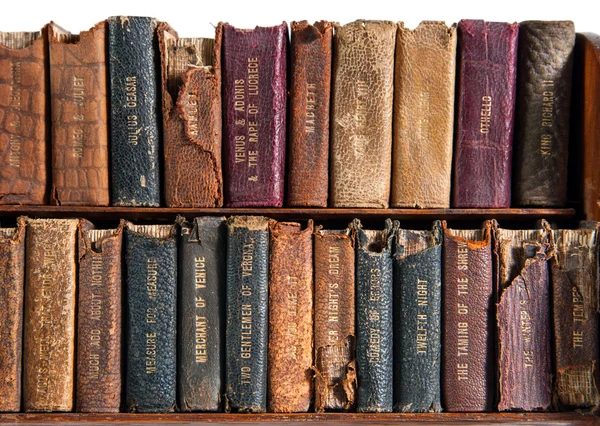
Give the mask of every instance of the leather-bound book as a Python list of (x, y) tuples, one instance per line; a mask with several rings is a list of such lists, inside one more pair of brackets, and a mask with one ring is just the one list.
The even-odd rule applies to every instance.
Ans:
[(355, 219), (351, 224), (356, 240), (356, 325), (357, 335), (356, 356), (358, 379), (357, 412), (391, 412), (393, 407), (393, 326), (392, 322), (393, 276), (392, 244), (398, 224), (387, 219), (383, 230), (364, 230), (359, 220)]
[(456, 26), (448, 27), (443, 21), (425, 21), (412, 31), (399, 22), (397, 29), (394, 92), (394, 125), (391, 202), (391, 207), (446, 208), (450, 207), (452, 153), (453, 147), (455, 78), (456, 68)]
[(161, 55), (162, 112), (163, 116), (164, 158), (164, 192), (165, 202), (168, 207), (223, 207), (223, 185), (221, 155), (222, 124), (221, 111), (221, 50), (222, 26), (217, 26), (215, 39), (203, 38), (179, 38), (167, 24), (160, 24), (158, 30), (158, 36)]
[(321, 226), (317, 226), (314, 235), (314, 274), (315, 284), (314, 319), (314, 335), (315, 401), (315, 411), (347, 411), (353, 408), (356, 399), (355, 322), (355, 260), (354, 237), (350, 229), (338, 230), (323, 230)]
[(515, 136), (515, 203), (519, 205), (534, 206), (564, 206), (567, 200), (567, 171), (569, 144), (569, 126), (575, 35), (574, 23), (570, 21), (524, 21), (519, 26), (518, 85), (516, 109), (517, 108)]
[(224, 301), (226, 240), (225, 217), (198, 217), (190, 222), (180, 219), (178, 246), (178, 274), (179, 284), (178, 307), (178, 406), (181, 411), (218, 411), (222, 410), (224, 351)]
[(106, 22), (102, 21), (88, 31), (77, 34), (70, 34), (52, 22), (49, 26), (50, 78), (52, 169), (51, 203), (57, 205), (76, 205), (109, 206), (109, 162), (108, 139), (107, 78), (105, 41), (106, 37)]
[(327, 207), (328, 192), (329, 132), (333, 23), (320, 20), (313, 25), (305, 21), (291, 23), (290, 83), (289, 140), (287, 202), (289, 206), (304, 206)]
[(78, 238), (79, 263), (77, 356), (76, 411), (94, 413), (116, 413), (120, 410), (122, 383), (122, 306), (121, 265), (123, 222), (115, 229), (95, 229), (89, 221), (81, 219)]
[(456, 208), (508, 208), (511, 204), (511, 173), (514, 114), (515, 110), (518, 24), (514, 23), (490, 22), (479, 20), (461, 20), (458, 25), (458, 62), (457, 93), (453, 193), (452, 206)]
[(155, 19), (146, 17), (118, 16), (108, 18), (108, 60), (110, 103), (111, 177), (111, 205), (119, 206), (158, 207), (161, 201), (160, 180), (161, 169), (160, 154), (160, 94), (159, 89), (160, 75), (158, 69), (157, 35), (156, 31), (158, 23)]
[(309, 220), (307, 226), (302, 230), (300, 223), (271, 221), (270, 226), (269, 306), (268, 375), (268, 412), (282, 413), (307, 412), (313, 399), (313, 299), (314, 294), (313, 275), (313, 246), (312, 241), (313, 221)]
[(226, 411), (253, 413), (265, 412), (267, 408), (267, 358), (268, 324), (269, 225), (269, 218), (257, 216), (232, 216), (227, 221), (228, 234), (227, 241), (226, 304), (226, 376), (225, 391)]
[(443, 252), (443, 298), (442, 303), (444, 311), (442, 341), (442, 407), (448, 412), (482, 412), (494, 410), (496, 381), (495, 376), (493, 274), (491, 239), (491, 223), (486, 221), (482, 230), (463, 230), (447, 228), (446, 223), (442, 222), (444, 231)]
[(287, 25), (285, 21), (277, 27), (257, 27), (252, 30), (239, 29), (223, 23), (223, 61), (222, 65), (223, 91), (223, 141), (225, 168), (225, 206), (230, 207), (279, 207), (283, 206), (285, 157), (286, 149), (287, 51), (288, 36)]
[(176, 401), (176, 333), (177, 259), (176, 234), (175, 225), (137, 225), (127, 222), (125, 228), (124, 246), (126, 299), (126, 314), (125, 326), (127, 347), (125, 385), (125, 403), (127, 411), (154, 413), (168, 412), (174, 409)]
[(44, 27), (40, 32), (0, 32), (0, 86), (5, 100), (0, 106), (0, 161), (0, 204), (47, 204), (47, 185), (49, 181), (49, 127), (47, 123), (49, 117), (48, 51), (47, 27)]
[(72, 411), (75, 379), (76, 292), (77, 264), (77, 232), (79, 224), (79, 219), (27, 219), (27, 225), (24, 338), (23, 351), (23, 407), (26, 412)]
[(19, 412), (21, 405), (22, 338), (23, 326), (23, 320), (25, 257), (25, 218), (17, 218), (17, 228), (0, 228), (0, 304), (3, 308), (3, 314), (0, 318), (0, 361), (0, 396), (0, 412)]
[(396, 24), (389, 21), (368, 21), (360, 20), (341, 26), (335, 26), (332, 80), (330, 176), (330, 207), (358, 207), (387, 208), (389, 204), (391, 172), (394, 63)]
[(395, 240), (394, 271), (394, 411), (403, 412), (441, 412), (440, 380), (442, 351), (441, 346), (442, 252), (442, 231), (440, 222), (436, 220), (431, 231), (423, 231), (399, 229)]

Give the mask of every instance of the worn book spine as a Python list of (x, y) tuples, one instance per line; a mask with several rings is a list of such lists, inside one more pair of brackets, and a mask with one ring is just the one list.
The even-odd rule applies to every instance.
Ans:
[(252, 30), (242, 30), (225, 23), (223, 27), (223, 112), (224, 126), (223, 137), (225, 165), (225, 203), (227, 207), (282, 207), (284, 194), (284, 173), (286, 152), (287, 48), (288, 36), (287, 25), (284, 21), (281, 25), (270, 27), (257, 27)]
[(290, 76), (289, 151), (288, 162), (289, 166), (287, 188), (287, 202), (288, 206), (309, 207), (327, 207), (328, 194), (329, 128), (332, 53), (333, 23), (322, 20), (311, 25), (306, 21), (291, 22)]
[(108, 18), (108, 60), (110, 101), (111, 175), (111, 205), (118, 206), (158, 207), (161, 201), (160, 180), (160, 131), (161, 127), (159, 83), (161, 78), (158, 69), (159, 60), (156, 36), (157, 22), (153, 18), (117, 16)]
[(77, 232), (79, 223), (79, 219), (27, 219), (26, 253), (26, 274), (23, 361), (23, 407), (26, 412), (72, 411), (75, 379), (76, 285)]
[(127, 295), (127, 315), (125, 328), (126, 332), (127, 351), (125, 385), (126, 392), (125, 403), (127, 411), (155, 413), (174, 410), (176, 399), (176, 336), (177, 254), (175, 225), (136, 225), (126, 222), (125, 233), (125, 271)]
[(393, 408), (393, 325), (392, 321), (393, 277), (392, 243), (398, 224), (386, 219), (384, 230), (364, 230), (359, 220), (355, 219), (352, 224), (356, 240), (356, 322), (357, 336), (356, 353), (358, 380), (357, 412), (391, 412)]
[(414, 31), (399, 23), (396, 38), (396, 50), (394, 90), (394, 120), (391, 207), (450, 208), (452, 154), (453, 150), (454, 104), (457, 36), (455, 26), (448, 27), (444, 22), (434, 21), (423, 21)]
[(223, 207), (223, 187), (221, 149), (222, 130), (221, 107), (221, 52), (222, 26), (217, 26), (214, 40), (206, 38), (179, 38), (169, 26), (163, 23), (158, 27), (158, 35), (161, 57), (162, 104), (164, 147), (164, 190), (165, 202), (168, 207)]
[(269, 225), (269, 219), (265, 217), (249, 216), (232, 216), (227, 221), (228, 236), (227, 243), (226, 302), (227, 317), (226, 338), (226, 383), (225, 394), (227, 411), (250, 413), (265, 412), (267, 407), (267, 357), (268, 323)]
[(356, 399), (355, 322), (355, 259), (354, 238), (350, 229), (340, 230), (323, 230), (320, 226), (315, 229), (314, 242), (314, 273), (315, 287), (314, 310), (314, 338), (315, 402), (314, 407), (316, 412), (331, 411), (347, 411), (353, 408)]
[(314, 294), (313, 275), (313, 246), (312, 241), (313, 221), (309, 220), (307, 226), (302, 230), (300, 223), (271, 221), (270, 226), (269, 305), (268, 377), (268, 412), (283, 413), (307, 412), (311, 406), (313, 391), (313, 298)]
[(536, 206), (564, 206), (567, 200), (567, 171), (569, 144), (569, 124), (575, 40), (575, 31), (573, 21), (526, 21), (519, 24), (518, 86), (516, 105), (517, 113), (515, 136), (515, 203), (519, 205)]
[(447, 228), (444, 221), (443, 262), (444, 314), (443, 318), (442, 357), (442, 405), (447, 412), (481, 412), (494, 410), (496, 380), (495, 382), (493, 287), (492, 255), (491, 242), (491, 224), (488, 220), (484, 225), (483, 230), (460, 230)]
[(116, 229), (94, 229), (93, 225), (86, 220), (81, 220), (78, 237), (79, 265), (77, 355), (76, 411), (90, 413), (119, 413), (121, 401), (122, 377), (122, 324), (121, 317), (122, 308), (121, 263), (123, 222)]
[(2, 166), (0, 170), (0, 204), (46, 204), (48, 199), (47, 188), (49, 181), (49, 127), (46, 120), (50, 118), (49, 113), (48, 50), (47, 26), (39, 32), (24, 32), (12, 33), (0, 32), (0, 85), (5, 101), (0, 106), (0, 159)]
[(76, 205), (109, 206), (109, 162), (108, 139), (107, 81), (105, 40), (106, 36), (106, 22), (102, 21), (88, 31), (78, 34), (70, 34), (53, 23), (49, 25), (51, 116), (52, 176), (51, 203), (57, 205)]
[(441, 366), (441, 357), (442, 235), (441, 223), (436, 220), (431, 231), (422, 231), (399, 229), (395, 240), (394, 269), (394, 411), (405, 412), (441, 412), (440, 380)]
[(199, 217), (190, 222), (180, 220), (179, 230), (178, 267), (179, 290), (178, 305), (178, 406), (181, 411), (220, 411), (222, 407), (224, 352), (224, 303), (226, 240), (225, 217)]
[(488, 22), (480, 20), (461, 20), (458, 25), (458, 62), (456, 122), (456, 140), (454, 161), (453, 199), (452, 206), (458, 208), (508, 208), (511, 204), (511, 186), (513, 131), (516, 90), (517, 42), (519, 28), (517, 23)]
[(394, 65), (396, 24), (389, 21), (359, 21), (336, 27), (334, 39), (334, 52), (332, 78), (331, 135), (330, 169), (331, 173), (330, 207), (364, 207), (387, 208), (389, 204), (391, 172)]
[(17, 218), (17, 228), (0, 228), (0, 304), (3, 308), (3, 314), (0, 318), (0, 361), (0, 396), (0, 412), (19, 412), (21, 405), (22, 339), (23, 325), (24, 286), (25, 260), (25, 218)]

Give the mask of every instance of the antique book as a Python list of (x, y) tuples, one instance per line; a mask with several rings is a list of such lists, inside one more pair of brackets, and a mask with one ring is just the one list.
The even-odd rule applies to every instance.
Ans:
[(50, 158), (47, 119), (49, 119), (49, 87), (47, 75), (48, 63), (48, 50), (47, 27), (44, 27), (40, 32), (0, 32), (0, 88), (6, 101), (0, 105), (1, 124), (0, 129), (0, 160), (3, 164), (0, 168), (0, 204), (46, 204), (48, 199), (47, 188), (50, 170), (47, 163)]
[(0, 361), (0, 396), (0, 412), (19, 412), (21, 405), (22, 338), (23, 328), (23, 318), (25, 267), (25, 218), (19, 217), (15, 228), (0, 228), (0, 304), (3, 308), (3, 314), (0, 318)]
[(252, 30), (238, 29), (226, 23), (222, 24), (223, 32), (222, 76), (223, 80), (223, 141), (225, 168), (225, 206), (230, 207), (282, 207), (284, 194), (284, 173), (286, 153), (287, 45), (288, 38), (287, 23), (272, 27), (257, 27)]
[(567, 200), (567, 169), (569, 145), (569, 125), (573, 63), (574, 59), (575, 31), (573, 21), (526, 21), (519, 24), (518, 88), (516, 106), (515, 143), (515, 203), (519, 205), (534, 206), (564, 206)]
[(158, 60), (156, 28), (158, 24), (155, 19), (146, 17), (117, 16), (108, 18), (108, 58), (110, 101), (111, 175), (111, 205), (118, 206), (158, 207), (161, 201), (160, 164), (160, 104)]
[(305, 21), (291, 23), (290, 75), (289, 102), (289, 151), (288, 160), (287, 205), (302, 207), (327, 207), (328, 192), (329, 132), (333, 23), (326, 21), (319, 21), (312, 25)]
[(330, 207), (364, 207), (387, 208), (389, 203), (391, 172), (394, 65), (396, 24), (389, 21), (368, 21), (361, 20), (335, 27), (332, 81), (330, 176)]
[(126, 299), (127, 313), (125, 325), (127, 348), (125, 386), (125, 406), (127, 411), (155, 413), (174, 410), (176, 400), (176, 336), (177, 256), (175, 225), (137, 225), (127, 222), (125, 228), (125, 243), (124, 247)]
[(519, 28), (517, 23), (488, 22), (480, 20), (461, 20), (458, 25), (458, 63), (456, 117), (453, 193), (452, 206), (456, 208), (508, 208), (511, 204), (511, 172), (514, 114), (516, 91), (517, 41)]
[(399, 229), (395, 241), (395, 252), (393, 256), (394, 278), (394, 411), (403, 412), (441, 412), (440, 380), (442, 351), (441, 347), (442, 249), (442, 230), (440, 221), (435, 221), (431, 231)]
[(267, 358), (268, 324), (269, 218), (257, 216), (232, 216), (227, 221), (227, 231), (226, 316), (226, 368), (225, 393), (226, 411), (253, 413), (265, 412), (267, 408)]
[(49, 40), (52, 172), (51, 203), (57, 205), (76, 205), (109, 206), (109, 166), (106, 55), (105, 43), (106, 35), (106, 22), (102, 21), (89, 30), (76, 34), (70, 34), (52, 22), (49, 26)]
[(78, 306), (76, 400), (76, 411), (92, 413), (118, 413), (120, 408), (122, 384), (122, 314), (122, 304), (121, 265), (123, 222), (115, 229), (96, 229), (89, 221), (81, 219), (78, 237), (79, 267)]
[(491, 223), (486, 220), (482, 230), (468, 230), (450, 229), (442, 222), (444, 231), (443, 252), (443, 303), (444, 307), (442, 345), (442, 405), (444, 410), (452, 412), (476, 412), (491, 411), (494, 407), (496, 381), (495, 377), (494, 338), (493, 282), (491, 236)]
[(355, 218), (351, 225), (355, 234), (356, 242), (356, 327), (357, 334), (356, 356), (358, 379), (357, 412), (391, 412), (393, 407), (393, 325), (392, 321), (393, 277), (392, 243), (399, 223), (386, 219), (383, 230), (364, 230), (359, 220)]
[(191, 223), (179, 218), (178, 265), (179, 293), (178, 298), (178, 406), (180, 411), (218, 411), (222, 409), (224, 349), (224, 303), (226, 240), (225, 217), (196, 217)]
[(321, 226), (316, 226), (314, 236), (314, 274), (315, 286), (314, 309), (314, 338), (315, 402), (314, 407), (316, 412), (331, 411), (347, 411), (353, 408), (356, 399), (355, 322), (355, 260), (354, 237), (350, 229), (338, 230), (323, 230)]
[(536, 411), (548, 409), (551, 405), (552, 389), (550, 296), (549, 266), (548, 261), (552, 254), (546, 229), (513, 230), (494, 227), (494, 248), (497, 265), (497, 307), (498, 346), (499, 396), (498, 410), (503, 411)]
[(313, 275), (313, 245), (312, 241), (313, 221), (309, 220), (304, 230), (299, 223), (270, 221), (269, 302), (268, 376), (268, 412), (279, 413), (308, 412), (313, 398), (313, 298), (314, 294)]
[(452, 154), (453, 150), (454, 106), (456, 60), (456, 26), (449, 27), (442, 21), (423, 21), (413, 30), (406, 28), (402, 22), (397, 24), (394, 93), (394, 124), (393, 145), (391, 207), (450, 208)]
[(167, 24), (160, 24), (158, 28), (158, 36), (161, 55), (161, 72), (164, 149), (164, 196), (167, 207), (223, 207), (223, 187), (221, 149), (222, 130), (221, 107), (221, 51), (222, 25), (216, 28), (215, 39), (201, 38), (179, 38)]
[(77, 267), (76, 262), (77, 257), (76, 244), (79, 219), (27, 219), (26, 254), (26, 263), (23, 360), (23, 408), (27, 412), (72, 411), (75, 379), (76, 290)]

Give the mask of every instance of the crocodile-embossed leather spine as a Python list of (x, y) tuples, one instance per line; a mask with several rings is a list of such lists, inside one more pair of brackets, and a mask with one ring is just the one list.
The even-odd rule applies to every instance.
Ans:
[(117, 16), (108, 18), (108, 58), (110, 101), (111, 174), (111, 204), (115, 206), (158, 207), (161, 201), (160, 180), (160, 131), (161, 127), (159, 81), (159, 57), (157, 49), (157, 20), (145, 17)]
[(480, 20), (461, 20), (458, 25), (458, 61), (457, 94), (453, 194), (452, 206), (458, 208), (508, 208), (511, 204), (511, 170), (516, 89), (517, 41), (519, 28), (517, 23), (488, 22)]
[(526, 21), (520, 23), (519, 40), (517, 110), (515, 136), (515, 204), (530, 206), (564, 206), (567, 200), (567, 171), (569, 144), (569, 124), (575, 40), (575, 31), (573, 21)]
[(389, 204), (391, 175), (394, 63), (396, 24), (389, 21), (367, 21), (361, 20), (335, 28), (332, 82), (330, 175), (330, 207), (358, 207), (387, 208)]
[(106, 40), (106, 22), (102, 21), (89, 30), (76, 35), (69, 34), (53, 23), (49, 25), (49, 30), (52, 154), (52, 179), (51, 202), (57, 205), (76, 205), (109, 206), (109, 162), (108, 139), (107, 82), (105, 38)]
[(272, 27), (257, 27), (252, 30), (242, 30), (225, 23), (223, 27), (223, 127), (223, 141), (225, 168), (225, 203), (227, 207), (279, 207), (283, 206), (285, 157), (286, 150), (287, 52), (288, 34), (287, 23)]
[(176, 330), (177, 260), (176, 233), (174, 225), (137, 225), (127, 222), (125, 228), (125, 283), (127, 291), (127, 313), (125, 325), (127, 348), (125, 384), (126, 393), (125, 402), (127, 411), (154, 413), (166, 412), (174, 410), (176, 399)]
[(227, 221), (228, 235), (227, 246), (226, 301), (227, 306), (226, 335), (226, 385), (225, 394), (227, 411), (250, 413), (265, 412), (267, 407), (267, 360), (268, 326), (269, 223), (269, 218), (256, 216), (232, 216)]
[(76, 307), (76, 271), (78, 219), (27, 219), (25, 306), (23, 358), (23, 409), (29, 412), (73, 411), (75, 360)]
[(179, 317), (178, 330), (178, 405), (181, 411), (220, 411), (222, 407), (224, 359), (224, 297), (226, 257), (226, 233), (224, 217), (197, 217), (191, 223), (180, 219), (179, 233), (178, 270), (179, 285), (178, 310)]
[(289, 163), (287, 205), (300, 207), (304, 206), (327, 207), (328, 191), (329, 131), (333, 23), (321, 20), (312, 25), (305, 21), (291, 23), (290, 85), (289, 146), (288, 165)]
[(399, 229), (395, 240), (394, 271), (394, 411), (405, 412), (441, 412), (440, 389), (441, 357), (441, 302), (442, 260), (442, 231), (440, 222), (436, 220), (431, 231), (422, 231)]

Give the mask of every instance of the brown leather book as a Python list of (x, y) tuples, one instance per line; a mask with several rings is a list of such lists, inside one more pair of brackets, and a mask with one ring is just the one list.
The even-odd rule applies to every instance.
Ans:
[(24, 32), (10, 33), (0, 32), (0, 85), (5, 101), (0, 104), (0, 159), (0, 204), (45, 204), (47, 200), (47, 188), (49, 169), (47, 162), (49, 155), (47, 118), (49, 89), (47, 82), (48, 54), (47, 26), (39, 32)]
[(315, 286), (314, 333), (315, 360), (314, 364), (315, 376), (315, 411), (348, 411), (354, 406), (357, 386), (355, 351), (356, 334), (355, 327), (355, 262), (354, 237), (350, 230), (323, 230), (321, 226), (317, 226), (314, 235), (314, 268)]
[(51, 202), (57, 205), (78, 205), (109, 206), (109, 174), (106, 48), (105, 50), (106, 24), (103, 20), (88, 31), (77, 34), (70, 34), (52, 22), (49, 26), (49, 32), (52, 150), (52, 179)]
[(312, 239), (313, 223), (310, 219), (306, 228), (302, 229), (300, 223), (271, 221), (270, 226), (269, 318), (268, 362), (268, 411), (278, 413), (307, 412), (311, 406), (313, 386), (312, 376), (313, 354), (313, 267)]
[(76, 241), (79, 219), (27, 219), (26, 253), (26, 275), (23, 362), (23, 400), (24, 410), (28, 412), (73, 411), (75, 348), (76, 253)]
[(81, 412), (97, 413), (110, 412), (119, 412), (121, 397), (121, 322), (122, 301), (121, 276), (121, 261), (123, 222), (115, 229), (95, 229), (89, 221), (81, 220), (78, 238), (79, 264), (79, 286), (78, 305), (76, 411)]
[(166, 24), (161, 23), (158, 30), (162, 70), (162, 99), (164, 146), (165, 200), (168, 207), (221, 207), (223, 203), (223, 185), (221, 152), (222, 134), (221, 101), (221, 68), (220, 61), (221, 53), (222, 25), (217, 25), (215, 39), (199, 38), (178, 38), (177, 34)]
[(453, 141), (454, 97), (456, 62), (456, 26), (448, 27), (442, 21), (425, 21), (413, 30), (405, 27), (403, 23), (398, 23), (396, 39), (395, 83), (394, 92), (394, 128), (391, 203), (391, 207), (446, 208), (450, 206), (452, 153)]
[(17, 221), (17, 228), (0, 228), (0, 304), (3, 313), (0, 317), (0, 412), (20, 412), (21, 400), (21, 370), (23, 309), (25, 254), (25, 218), (19, 217)]

